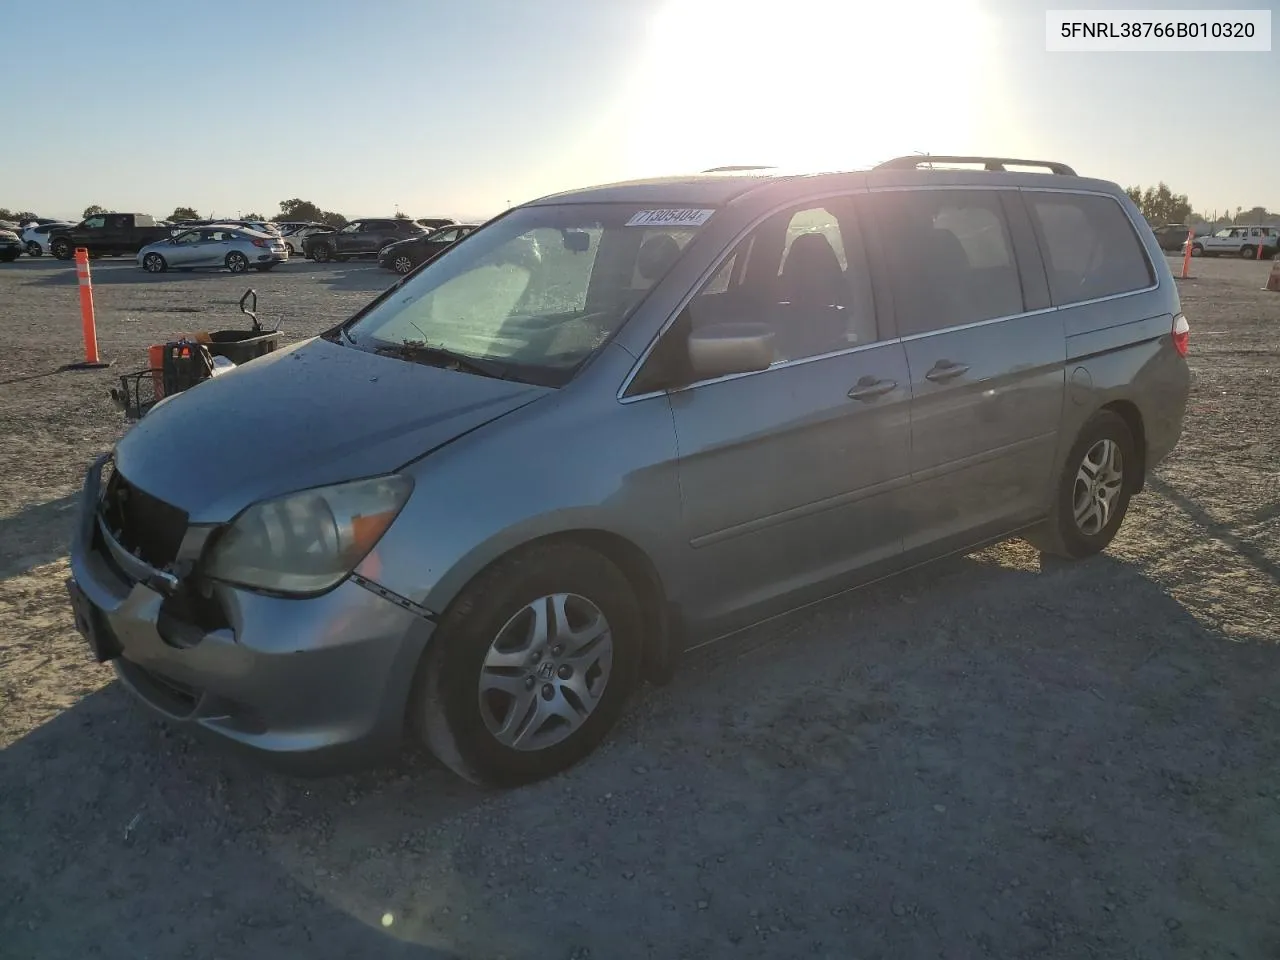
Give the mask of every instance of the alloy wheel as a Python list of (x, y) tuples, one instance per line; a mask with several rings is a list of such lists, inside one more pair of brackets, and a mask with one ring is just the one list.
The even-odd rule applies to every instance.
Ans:
[(395, 259), (393, 264), (396, 272), (402, 274), (407, 274), (413, 269), (413, 261), (407, 255), (401, 255)]
[(536, 751), (558, 744), (578, 730), (594, 711), (610, 679), (614, 647), (611, 627), (601, 610), (592, 601), (575, 594), (562, 593), (541, 597), (528, 604), (508, 620), (491, 643), (481, 668), (478, 686), (480, 713), (488, 730), (503, 746), (522, 751)]
[(1073, 516), (1078, 527), (1085, 536), (1095, 536), (1105, 528), (1110, 520), (1124, 483), (1123, 458), (1118, 445), (1113, 440), (1103, 438), (1090, 447), (1078, 468), (1073, 490)]

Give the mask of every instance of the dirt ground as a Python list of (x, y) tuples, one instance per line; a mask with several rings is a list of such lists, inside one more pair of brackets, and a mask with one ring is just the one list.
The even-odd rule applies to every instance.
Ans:
[[(66, 545), (82, 470), (123, 428), (106, 395), (112, 377), (141, 363), (144, 345), (189, 330), (239, 325), (234, 305), (247, 282), (227, 275), (145, 277), (123, 262), (94, 264), (102, 354), (117, 361), (111, 372), (51, 373), (80, 351), (74, 269), (47, 259), (0, 266), (0, 958), (661, 958), (1278, 958), (1280, 945), (1280, 294), (1260, 292), (1269, 264), (1199, 260), (1181, 292), (1191, 324), (1195, 384), (1182, 444), (1136, 501), (1121, 535), (1107, 554), (1077, 565), (1046, 565), (1021, 541), (952, 560), (757, 629), (694, 658), (669, 688), (645, 691), (604, 750), (564, 776), (512, 793), (479, 792), (418, 755), (395, 769), (316, 781), (282, 779), (147, 717), (87, 655), (65, 604)], [(253, 280), (265, 317), (298, 339), (345, 315), (391, 279), (374, 266), (293, 264)]]

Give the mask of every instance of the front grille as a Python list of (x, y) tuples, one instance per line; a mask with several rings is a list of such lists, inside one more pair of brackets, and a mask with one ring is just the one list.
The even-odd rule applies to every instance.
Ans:
[(118, 470), (114, 470), (107, 480), (101, 509), (103, 518), (112, 535), (123, 547), (140, 560), (158, 569), (165, 569), (174, 561), (187, 530), (188, 518), (186, 512), (151, 495), (129, 482)]

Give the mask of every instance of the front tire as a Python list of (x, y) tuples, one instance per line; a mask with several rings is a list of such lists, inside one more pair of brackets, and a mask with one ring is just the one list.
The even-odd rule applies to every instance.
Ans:
[(405, 275), (412, 271), (415, 265), (412, 259), (407, 255), (402, 254), (396, 257), (392, 264), (393, 270), (400, 275)]
[(1085, 423), (1069, 453), (1054, 492), (1054, 498), (1048, 518), (1025, 536), (1028, 541), (1044, 553), (1072, 559), (1081, 559), (1100, 552), (1110, 544), (1123, 522), (1131, 496), (1138, 483), (1138, 461), (1132, 432), (1124, 419), (1112, 411), (1102, 409)]
[(163, 256), (157, 253), (150, 253), (143, 257), (143, 269), (147, 272), (155, 274), (161, 273), (167, 270), (167, 264)]
[(554, 543), (525, 549), (496, 563), (469, 584), (447, 610), (420, 669), (410, 707), (410, 723), (429, 749), (460, 776), (484, 786), (514, 786), (548, 777), (575, 764), (597, 746), (620, 717), (640, 669), (642, 643), (640, 609), (623, 572), (597, 552), (573, 543)]
[(332, 255), (332, 251), (330, 247), (327, 243), (318, 243), (313, 246), (311, 257), (315, 262), (322, 263), (328, 262)]
[(1200, 244), (1197, 243), (1192, 245), (1191, 252), (1192, 257), (1202, 257), (1204, 254), (1204, 247)]
[(1242, 246), (1240, 250), (1240, 255), (1242, 259), (1251, 260), (1256, 258), (1257, 252), (1256, 247), (1252, 246)]
[(246, 272), (250, 265), (247, 257), (242, 253), (233, 251), (227, 254), (225, 261), (226, 268), (234, 274), (238, 274)]
[(50, 249), (52, 254), (56, 259), (63, 260), (70, 260), (73, 255), (73, 249), (67, 240), (61, 238), (57, 238), (51, 241)]

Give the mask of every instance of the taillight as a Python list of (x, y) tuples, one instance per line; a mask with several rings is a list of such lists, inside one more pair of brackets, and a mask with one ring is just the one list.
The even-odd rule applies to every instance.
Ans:
[(254, 238), (251, 242), (256, 247), (264, 248), (268, 246), (268, 242), (263, 239)]
[(1180, 356), (1187, 356), (1189, 345), (1189, 324), (1184, 314), (1180, 313), (1174, 317), (1172, 332), (1172, 338), (1173, 344)]

